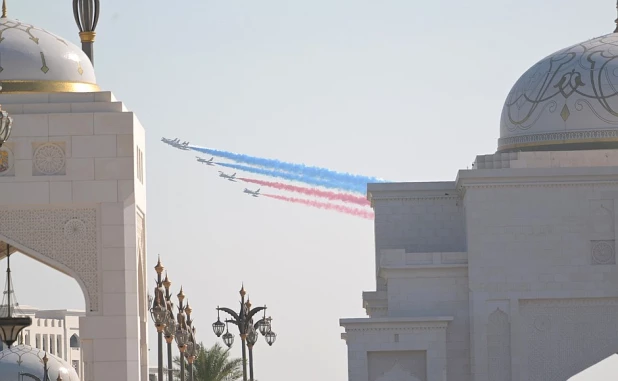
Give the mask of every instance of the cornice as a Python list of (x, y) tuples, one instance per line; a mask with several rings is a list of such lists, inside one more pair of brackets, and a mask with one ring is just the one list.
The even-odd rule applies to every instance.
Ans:
[(445, 330), (454, 318), (449, 316), (439, 316), (437, 317), (401, 317), (395, 318), (391, 317), (387, 318), (364, 318), (340, 319), (340, 325), (346, 329), (346, 333), (359, 332), (374, 332), (378, 331), (382, 332), (386, 331), (397, 332), (423, 331), (434, 330)]
[(467, 189), (478, 188), (529, 188), (550, 187), (557, 188), (587, 186), (618, 186), (618, 167), (614, 166), (606, 167), (579, 167), (557, 168), (535, 168), (464, 170), (459, 171), (457, 179), (457, 188), (463, 197)]

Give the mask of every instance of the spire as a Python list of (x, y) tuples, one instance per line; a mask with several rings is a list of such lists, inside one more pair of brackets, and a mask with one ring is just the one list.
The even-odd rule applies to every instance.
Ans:
[[(616, 25), (616, 27), (614, 31), (614, 33), (618, 33), (618, 17), (615, 21)], [(617, 3), (617, 7), (616, 5), (617, 11), (618, 14), (618, 0)]]
[(82, 45), (82, 49), (90, 59), (94, 66), (94, 61), (93, 44), (95, 40), (95, 31), (98, 21), (99, 16), (100, 0), (73, 0), (73, 11), (76, 23), (79, 29), (79, 34)]
[(6, 0), (3, 0), (2, 3), (2, 18), (6, 18), (7, 17), (7, 13)]

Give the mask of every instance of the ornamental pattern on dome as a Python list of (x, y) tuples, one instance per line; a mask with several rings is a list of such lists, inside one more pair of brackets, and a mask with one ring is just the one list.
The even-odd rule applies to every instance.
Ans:
[(91, 62), (80, 48), (68, 41), (44, 29), (16, 20), (3, 17), (0, 21), (0, 81), (54, 81), (96, 84), (96, 80)]
[[(34, 44), (39, 45), (39, 38), (32, 34), (32, 31), (38, 31), (47, 34), (68, 47), (69, 46), (67, 42), (61, 38), (43, 29), (35, 27), (31, 25), (5, 18), (0, 18), (0, 44), (7, 38), (2, 35), (8, 30), (21, 31), (27, 35), (29, 41), (33, 42)], [(42, 50), (40, 53), (41, 61), (41, 70), (44, 74), (48, 72), (49, 68), (46, 63), (45, 54)], [(76, 64), (76, 69), (81, 75), (83, 71), (79, 62)], [(0, 71), (1, 73), (4, 69), (1, 64), (1, 55), (0, 58)]]
[(549, 144), (604, 142), (618, 142), (614, 134), (618, 129), (618, 33), (613, 33), (577, 44), (552, 54), (531, 67), (517, 82), (508, 95), (503, 108), (501, 122), (501, 136), (499, 140), (499, 150), (528, 146), (537, 146)]
[[(43, 366), (44, 368), (43, 358), (46, 354), (43, 350), (31, 347), (27, 345), (18, 345), (11, 348), (0, 351), (0, 380), (18, 380), (27, 379), (42, 380), (44, 375)], [(51, 354), (47, 353), (48, 361), (48, 366), (50, 379), (56, 380), (59, 374), (63, 381), (79, 381), (77, 374), (74, 369), (63, 360)]]
[(610, 34), (575, 45), (558, 52), (539, 62), (526, 72), (511, 91), (505, 103), (505, 111), (503, 115), (503, 129), (510, 131), (531, 129), (547, 111), (566, 123), (573, 114), (584, 109), (588, 110), (602, 122), (618, 125), (618, 53), (618, 34)]

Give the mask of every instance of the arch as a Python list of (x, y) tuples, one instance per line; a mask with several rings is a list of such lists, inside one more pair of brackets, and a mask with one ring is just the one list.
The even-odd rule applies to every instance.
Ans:
[(73, 348), (80, 348), (80, 340), (78, 335), (77, 334), (73, 334), (70, 338), (70, 347)]
[(490, 314), (488, 318), (486, 338), (487, 342), (488, 368), (488, 375), (491, 380), (500, 381), (511, 381), (511, 355), (510, 324), (508, 315), (498, 307)]
[(4, 248), (0, 253), (0, 259), (4, 259), (6, 256), (6, 244), (11, 245), (11, 254), (18, 252), (70, 277), (74, 279), (78, 283), (83, 295), (86, 308), (86, 311), (92, 311), (90, 301), (89, 293), (85, 283), (77, 274), (77, 273), (65, 265), (47, 256), (41, 254), (1, 234), (0, 235), (0, 241), (5, 242), (2, 246)]

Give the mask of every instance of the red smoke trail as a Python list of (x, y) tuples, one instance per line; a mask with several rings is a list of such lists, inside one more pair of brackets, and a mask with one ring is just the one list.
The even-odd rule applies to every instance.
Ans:
[(328, 203), (309, 200), (304, 199), (294, 198), (277, 195), (267, 194), (263, 194), (263, 196), (272, 198), (293, 203), (301, 204), (318, 208), (337, 211), (367, 219), (373, 219), (374, 215), (373, 211), (369, 211)]
[(239, 180), (268, 187), (299, 193), (310, 196), (325, 198), (331, 200), (357, 204), (363, 206), (369, 206), (370, 202), (363, 197), (348, 194), (303, 187), (290, 185), (284, 183), (267, 181), (245, 178), (239, 178)]

